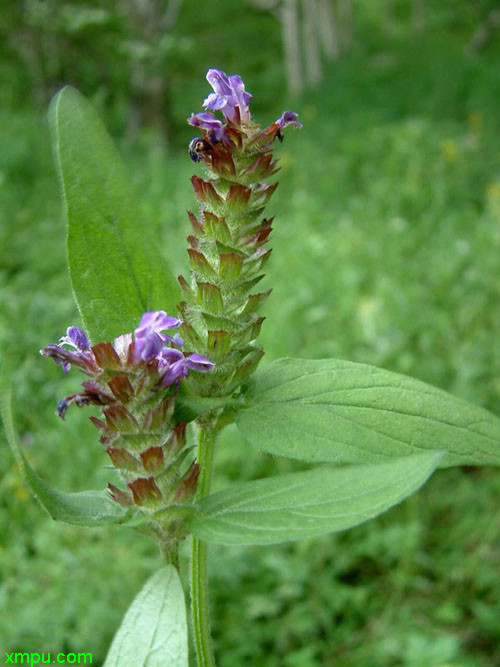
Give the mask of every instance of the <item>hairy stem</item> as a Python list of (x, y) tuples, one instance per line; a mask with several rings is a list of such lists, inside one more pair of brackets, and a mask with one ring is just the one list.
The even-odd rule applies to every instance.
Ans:
[(165, 564), (170, 564), (174, 566), (178, 571), (179, 569), (178, 541), (172, 542), (164, 543), (160, 543), (160, 547), (161, 551)]
[[(206, 544), (193, 537), (192, 544), (191, 571), (191, 608), (194, 639), (198, 665), (200, 667), (215, 667), (215, 661), (210, 632), (208, 594), (208, 586), (206, 570)], [(200, 468), (197, 497), (199, 499), (207, 495), (210, 490), (213, 462), (213, 454), (216, 437), (218, 430), (214, 424), (215, 420), (205, 420), (199, 423), (199, 432), (197, 454), (197, 458)]]

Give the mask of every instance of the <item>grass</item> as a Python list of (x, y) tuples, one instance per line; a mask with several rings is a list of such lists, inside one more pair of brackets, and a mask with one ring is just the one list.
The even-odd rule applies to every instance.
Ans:
[[(465, 58), (455, 47), (437, 52), (431, 43), (419, 67), (410, 50), (394, 44), (392, 58), (367, 60), (360, 54), (331, 72), (320, 94), (311, 94), (302, 106), (303, 133), (289, 132), (281, 151), (282, 181), (270, 208), (278, 215), (266, 285), (274, 288), (261, 338), (269, 360), (280, 356), (337, 357), (376, 364), (426, 380), (499, 413), (500, 409), (499, 291), (496, 279), (500, 242), (500, 130), (496, 117), (496, 62), (492, 56)], [(500, 666), (499, 509), (500, 477), (495, 469), (455, 469), (438, 472), (421, 492), (382, 517), (349, 532), (274, 548), (210, 548), (213, 630), (221, 667), (245, 665), (300, 667), (326, 666)], [(103, 487), (107, 478), (103, 457), (85, 415), (75, 410), (63, 425), (53, 415), (56, 400), (78, 384), (76, 374), (66, 378), (36, 351), (42, 345), (56, 340), (68, 324), (78, 322), (65, 267), (64, 230), (45, 122), (35, 113), (4, 114), (0, 124), (1, 292), (0, 344), (3, 352), (13, 344), (18, 362), (14, 378), (18, 426), (27, 455), (50, 482), (64, 491)], [(32, 502), (5, 446), (0, 449), (0, 547), (2, 562), (0, 593), (0, 644), (5, 651), (91, 651), (98, 665), (126, 607), (159, 560), (152, 542), (124, 529), (87, 530), (51, 523)], [(154, 152), (128, 148), (126, 157), (149, 219), (157, 226), (164, 250), (177, 272), (185, 270), (186, 209), (194, 204), (189, 182), (193, 168), (183, 151), (165, 160)], [(287, 470), (291, 464), (255, 453), (229, 428), (222, 436), (217, 458), (217, 486)]]

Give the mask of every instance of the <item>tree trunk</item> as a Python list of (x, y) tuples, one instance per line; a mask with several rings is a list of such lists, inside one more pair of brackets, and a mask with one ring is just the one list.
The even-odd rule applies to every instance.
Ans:
[(306, 78), (308, 83), (314, 85), (320, 81), (322, 72), (319, 50), (319, 41), (317, 32), (318, 20), (318, 11), (317, 0), (302, 0), (302, 10), (304, 25), (303, 33), (305, 58)]
[(479, 50), (485, 47), (491, 39), (495, 30), (497, 30), (500, 26), (500, 10), (495, 9), (490, 11), (485, 21), (477, 28), (467, 46), (466, 50), (470, 52)]
[(425, 23), (425, 5), (424, 0), (412, 0), (411, 17), (411, 25), (414, 35), (417, 35), (421, 33), (424, 27)]
[(332, 61), (337, 60), (340, 54), (340, 50), (336, 24), (330, 0), (318, 0), (318, 10), (316, 14), (318, 33), (323, 51), (328, 61)]
[(302, 92), (304, 86), (301, 63), (298, 24), (297, 0), (283, 0), (280, 10), (280, 16), (282, 27), (282, 36), (288, 87), (291, 94), (296, 96)]
[(352, 0), (338, 0), (338, 18), (340, 37), (341, 52), (347, 50), (353, 41), (353, 5)]
[(384, 0), (383, 13), (383, 18), (382, 23), (384, 32), (391, 35), (394, 31), (396, 22), (395, 15), (394, 0)]
[(158, 131), (159, 137), (158, 148), (166, 148), (168, 144), (170, 123), (167, 103), (168, 87), (167, 80), (160, 52), (154, 46), (159, 43), (163, 35), (170, 30), (177, 20), (183, 0), (129, 0), (128, 5), (131, 31), (137, 35), (140, 40), (151, 47), (150, 55), (146, 60), (138, 59), (133, 60), (131, 64), (129, 112), (127, 127), (127, 136), (133, 136), (143, 125), (150, 124)]

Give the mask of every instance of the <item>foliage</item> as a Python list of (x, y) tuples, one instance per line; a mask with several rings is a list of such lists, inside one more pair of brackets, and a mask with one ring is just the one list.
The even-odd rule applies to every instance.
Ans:
[(156, 230), (141, 220), (134, 195), (123, 168), (121, 160), (94, 110), (74, 89), (64, 88), (55, 99), (51, 111), (52, 129), (68, 221), (68, 247), (69, 269), (76, 300), (86, 329), (91, 339), (96, 342), (112, 338), (126, 332), (131, 322), (138, 321), (143, 312), (163, 308), (173, 313), (179, 294), (178, 286), (156, 244)]
[(446, 452), (440, 465), (498, 465), (500, 424), (493, 414), (458, 399), (436, 388), (409, 377), (397, 374), (369, 365), (331, 359), (310, 360), (286, 358), (274, 361), (265, 371), (250, 379), (244, 389), (245, 404), (236, 416), (236, 422), (241, 433), (248, 441), (264, 451), (301, 460), (358, 463), (385, 461), (390, 457), (442, 449)]
[[(444, 86), (430, 99), (454, 98), (449, 120), (435, 120), (416, 105), (421, 118), (407, 121), (406, 89), (387, 76), (385, 86), (399, 111), (390, 121), (372, 125), (374, 111), (369, 93), (353, 119), (339, 109), (325, 146), (324, 111), (318, 108), (317, 140), (300, 154), (285, 153), (290, 184), (283, 183), (279, 203), (283, 226), (276, 231), (275, 246), (281, 245), (267, 282), (280, 286), (269, 312), (283, 327), (278, 341), (265, 328), (263, 340), (269, 356), (295, 355), (348, 357), (409, 373), (497, 410), (498, 370), (492, 344), (498, 327), (497, 294), (488, 277), (495, 269), (498, 253), (497, 159), (498, 138), (487, 98), (459, 95)], [(498, 484), (488, 472), (448, 471), (394, 513), (347, 534), (268, 552), (257, 547), (245, 552), (214, 547), (216, 637), (226, 665), (253, 660), (265, 665), (270, 653), (286, 656), (287, 664), (322, 664), (334, 658), (338, 664), (415, 664), (457, 661), (461, 664), (492, 664), (498, 640), (495, 564)], [(61, 393), (58, 374), (41, 367), (34, 354), (41, 340), (57, 338), (61, 321), (71, 321), (73, 312), (63, 262), (51, 167), (25, 157), (46, 151), (36, 120), (23, 150), (11, 140), (23, 118), (5, 118), (4, 209), (13, 222), (4, 232), (9, 283), (4, 290), (2, 338), (16, 343), (26, 318), (39, 326), (27, 330), (22, 345), (24, 356), (16, 377), (24, 446), (49, 474), (53, 483), (62, 488), (101, 486), (106, 475), (94, 470), (101, 455), (89, 454), (91, 435), (77, 414), (65, 435), (52, 423), (52, 396)], [(6, 590), (11, 618), (3, 631), (10, 646), (21, 648), (26, 641), (39, 642), (41, 629), (58, 650), (66, 641), (78, 651), (89, 634), (100, 637), (102, 656), (125, 603), (154, 566), (150, 547), (117, 534), (112, 564), (105, 561), (109, 548), (100, 534), (47, 526), (35, 529), (38, 514), (24, 499), (24, 511), (14, 498), (7, 500), (1, 521), (15, 521), (16, 534), (6, 534)], [(184, 182), (189, 167), (160, 165), (153, 156), (148, 161), (135, 157), (135, 179), (146, 194), (144, 208), (153, 217), (173, 220), (175, 207), (190, 197)], [(294, 468), (270, 459), (265, 463), (255, 458), (231, 431), (218, 460), (228, 477), (241, 478), (241, 455), (247, 457), (244, 475), (250, 478)], [(85, 590), (93, 618), (77, 622), (78, 598), (68, 599), (68, 585), (54, 584), (72, 563), (75, 590)], [(1, 484), (22, 497), (21, 483), (4, 450), (7, 473)], [(103, 594), (98, 578), (87, 582), (90, 565), (109, 578), (109, 590)], [(167, 178), (175, 194), (167, 203), (158, 191)], [(59, 620), (49, 624), (44, 613), (47, 606), (60, 610)], [(171, 256), (182, 246), (182, 223), (179, 219), (178, 242), (169, 242)], [(285, 225), (292, 226), (302, 245), (299, 255), (295, 239), (288, 240)], [(47, 440), (33, 449), (31, 434), (44, 432)], [(63, 466), (61, 451), (72, 452), (72, 468)], [(314, 158), (319, 148), (326, 156), (328, 170)], [(325, 640), (333, 624), (342, 640)], [(384, 590), (395, 591), (384, 612)], [(41, 400), (47, 404), (47, 414), (35, 415)], [(284, 284), (276, 277), (286, 273), (291, 279)], [(379, 619), (367, 627), (367, 618)]]
[[(185, 613), (184, 594), (177, 570), (171, 565), (167, 565), (152, 576), (137, 596), (124, 618), (107, 656), (104, 667), (124, 667), (138, 664), (151, 665), (159, 662), (154, 655), (167, 655), (169, 664), (173, 667), (184, 667), (188, 665), (187, 645), (187, 622)], [(163, 627), (169, 628), (166, 633), (162, 632)]]
[(318, 467), (312, 470), (286, 474), (241, 484), (202, 499), (196, 504), (201, 514), (189, 522), (193, 535), (200, 539), (221, 544), (271, 544), (300, 539), (348, 529), (372, 518), (402, 500), (419, 488), (435, 470), (442, 456), (442, 452), (426, 452), (395, 459), (382, 464), (335, 468)]

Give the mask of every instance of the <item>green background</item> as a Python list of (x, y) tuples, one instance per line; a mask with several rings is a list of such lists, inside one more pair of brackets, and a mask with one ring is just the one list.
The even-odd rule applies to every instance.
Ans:
[[(196, 171), (185, 150), (193, 132), (184, 121), (210, 91), (203, 77), (210, 66), (241, 74), (251, 92), (254, 117), (266, 124), (288, 108), (298, 111), (305, 128), (300, 133), (290, 130), (278, 152), (281, 159), (280, 185), (269, 207), (276, 216), (272, 258), (263, 290), (273, 286), (261, 339), (268, 360), (283, 356), (336, 357), (379, 365), (427, 381), (498, 413), (500, 409), (500, 290), (497, 270), (500, 247), (500, 30), (495, 28), (482, 48), (471, 48), (471, 41), (494, 3), (428, 0), (421, 29), (412, 28), (410, 2), (354, 0), (354, 41), (337, 62), (325, 66), (321, 82), (294, 99), (287, 93), (279, 24), (273, 15), (244, 2), (186, 2), (168, 35), (148, 33), (122, 9), (132, 3), (3, 2), (0, 11), (0, 72), (3, 101), (0, 119), (0, 352), (14, 345), (18, 361), (14, 377), (15, 415), (26, 455), (44, 477), (63, 491), (103, 488), (109, 477), (105, 457), (84, 412), (72, 411), (63, 425), (54, 415), (55, 402), (78, 387), (78, 373), (67, 376), (38, 354), (39, 347), (57, 340), (69, 324), (79, 324), (65, 265), (65, 230), (45, 116), (49, 97), (65, 82), (76, 86), (94, 101), (123, 152), (145, 214), (176, 273), (186, 272), (185, 236), (190, 232), (184, 210), (195, 205), (188, 177)], [(500, 477), (496, 469), (460, 468), (438, 472), (420, 492), (387, 514), (350, 532), (278, 547), (209, 547), (214, 638), (220, 666), (258, 665), (274, 667), (353, 666), (467, 667), (500, 665), (499, 503)], [(128, 603), (161, 562), (152, 541), (126, 529), (80, 529), (50, 522), (33, 502), (3, 441), (0, 453), (0, 651), (92, 652), (98, 666)], [(298, 469), (298, 465), (256, 453), (243, 443), (234, 428), (222, 435), (217, 456), (216, 489), (235, 481)], [(148, 82), (160, 73), (166, 80), (159, 100), (130, 84), (138, 66)]]

